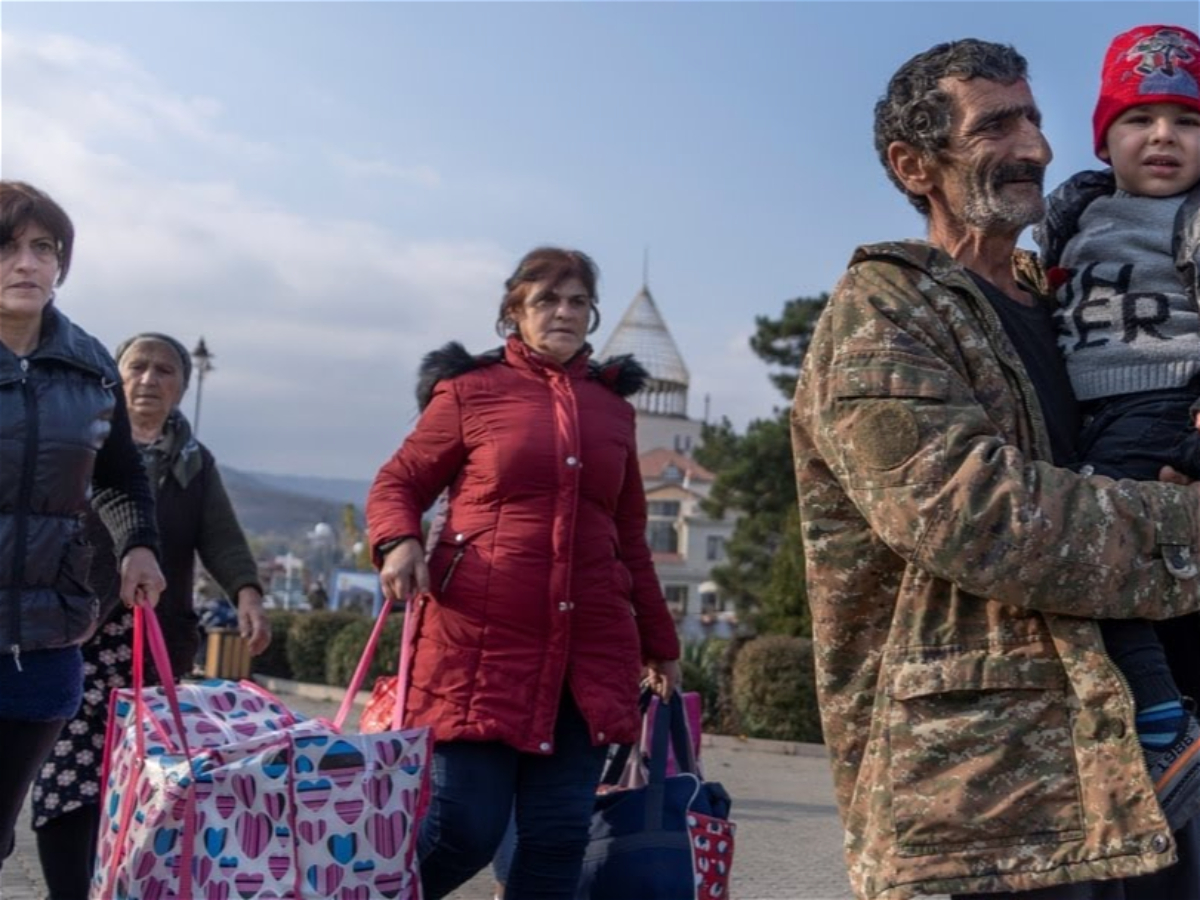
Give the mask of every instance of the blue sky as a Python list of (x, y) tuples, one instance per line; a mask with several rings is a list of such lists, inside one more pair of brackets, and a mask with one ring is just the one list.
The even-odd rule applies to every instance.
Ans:
[(776, 315), (787, 298), (830, 290), (857, 243), (921, 234), (922, 222), (887, 181), (871, 145), (871, 110), (894, 68), (931, 44), (968, 35), (1012, 43), (1030, 60), (1033, 86), (1055, 154), (1047, 185), (1092, 166), (1090, 120), (1103, 52), (1111, 36), (1133, 25), (1160, 22), (1199, 27), (1197, 2), (1062, 0), (1055, 2), (339, 2), (50, 3), (5, 1), (0, 24), (0, 174), (39, 184), (63, 203), (79, 228), (77, 257), (59, 299), (64, 311), (111, 345), (136, 330), (168, 330), (190, 346), (203, 334), (218, 366), (204, 385), (201, 434), (223, 463), (263, 471), (369, 479), (415, 422), (414, 375), (422, 354), (453, 338), (480, 352), (499, 342), (492, 329), (502, 282), (523, 252), (542, 242), (578, 246), (600, 263), (603, 326), (593, 340), (598, 350), (642, 283), (644, 250), (649, 247), (649, 284), (692, 373), (690, 414), (729, 417), (739, 429), (781, 403), (747, 344), (756, 315)]

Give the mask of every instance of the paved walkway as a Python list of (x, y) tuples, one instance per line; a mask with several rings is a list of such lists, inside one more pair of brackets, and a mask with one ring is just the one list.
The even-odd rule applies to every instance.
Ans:
[[(844, 900), (852, 897), (842, 860), (841, 836), (824, 749), (818, 746), (706, 736), (701, 755), (707, 779), (723, 783), (733, 798), (733, 819), (737, 824), (736, 850), (730, 894), (733, 900)], [(45, 893), (31, 831), (25, 818), (18, 826), (16, 851), (0, 875), (4, 900), (44, 900)], [(338, 706), (330, 689), (279, 681), (271, 687), (291, 706), (304, 714), (331, 717)], [(484, 872), (450, 896), (447, 900), (491, 900), (493, 884), (489, 873)]]

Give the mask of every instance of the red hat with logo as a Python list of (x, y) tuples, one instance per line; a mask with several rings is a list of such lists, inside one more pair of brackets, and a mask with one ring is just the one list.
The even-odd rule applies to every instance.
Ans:
[(1107, 131), (1116, 118), (1133, 106), (1157, 103), (1176, 103), (1200, 111), (1200, 38), (1187, 28), (1169, 25), (1147, 25), (1134, 28), (1114, 38), (1109, 47), (1103, 64), (1100, 93), (1093, 117), (1095, 149), (1098, 155), (1105, 147)]

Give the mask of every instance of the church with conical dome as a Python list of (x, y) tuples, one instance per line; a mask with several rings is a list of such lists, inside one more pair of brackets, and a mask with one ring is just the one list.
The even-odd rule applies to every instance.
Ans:
[(683, 639), (730, 636), (736, 629), (737, 617), (710, 576), (712, 568), (726, 561), (725, 547), (736, 523), (737, 513), (728, 510), (723, 518), (711, 519), (700, 506), (711, 490), (715, 476), (691, 457), (700, 444), (703, 421), (688, 418), (689, 370), (646, 283), (642, 285), (596, 357), (600, 359), (631, 353), (646, 369), (650, 376), (644, 388), (629, 399), (637, 411), (637, 437), (640, 466), (647, 498), (647, 535), (663, 590)]
[(647, 286), (643, 284), (609, 337), (599, 355), (600, 359), (631, 353), (650, 373), (648, 384), (630, 400), (637, 410), (637, 440), (640, 451), (661, 448), (689, 455), (699, 443), (702, 422), (688, 419), (689, 371)]

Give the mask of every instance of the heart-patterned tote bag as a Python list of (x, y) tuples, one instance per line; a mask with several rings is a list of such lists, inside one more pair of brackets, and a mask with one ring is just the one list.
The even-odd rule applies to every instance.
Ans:
[[(134, 688), (114, 691), (106, 739), (101, 826), (91, 900), (326, 900), (422, 900), (416, 853), (416, 834), (428, 797), (431, 742), (427, 729), (397, 730), (368, 735), (342, 733), (340, 720), (304, 719), (253, 682), (214, 681), (176, 686), (170, 682), (165, 646), (152, 610), (138, 610), (135, 617)], [(165, 683), (162, 687), (144, 688), (144, 650), (147, 642)], [(374, 646), (369, 642), (359, 673), (364, 675)]]

